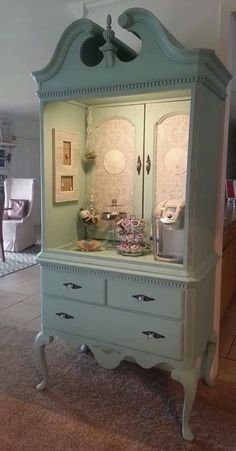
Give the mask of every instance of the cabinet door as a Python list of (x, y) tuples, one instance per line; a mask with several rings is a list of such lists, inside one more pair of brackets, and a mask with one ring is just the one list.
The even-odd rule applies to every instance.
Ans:
[(190, 100), (183, 100), (173, 101), (169, 100), (167, 101), (147, 104), (145, 110), (145, 153), (144, 158), (145, 162), (144, 173), (144, 217), (149, 219), (153, 211), (160, 201), (175, 199), (181, 199), (185, 200), (187, 163), (189, 130)]
[(93, 185), (95, 192), (95, 203), (96, 209), (99, 214), (103, 212), (108, 211), (113, 198), (117, 200), (118, 210), (126, 212), (129, 216), (134, 214), (140, 217), (142, 208), (142, 169), (137, 171), (137, 160), (142, 164), (143, 159), (144, 127), (144, 105), (97, 106), (93, 107), (92, 114), (93, 121), (91, 139), (91, 143), (97, 155), (96, 159), (91, 172), (87, 179), (87, 188), (89, 192), (89, 185)]

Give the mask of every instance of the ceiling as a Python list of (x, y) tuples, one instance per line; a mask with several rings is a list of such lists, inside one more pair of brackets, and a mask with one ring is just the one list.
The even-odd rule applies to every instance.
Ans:
[[(38, 116), (38, 102), (36, 94), (36, 85), (33, 79), (30, 75), (31, 71), (42, 69), (49, 62), (61, 35), (67, 26), (72, 22), (82, 16), (84, 12), (82, 0), (2, 0), (1, 4), (0, 21), (0, 61), (1, 65), (0, 76), (0, 117), (11, 115)], [(102, 0), (103, 6), (105, 2), (118, 4), (120, 0)], [(86, 0), (87, 5), (92, 2), (99, 6), (100, 0)], [(235, 51), (235, 75), (236, 73), (236, 49)], [(236, 82), (235, 84), (235, 103), (236, 105)], [(235, 38), (236, 36), (236, 25), (235, 27)]]

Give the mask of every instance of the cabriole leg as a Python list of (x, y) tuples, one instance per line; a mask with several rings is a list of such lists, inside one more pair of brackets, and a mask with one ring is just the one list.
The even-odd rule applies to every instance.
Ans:
[(50, 343), (53, 339), (54, 338), (43, 334), (43, 332), (39, 332), (37, 336), (36, 335), (35, 346), (36, 356), (38, 363), (41, 368), (43, 376), (43, 379), (41, 383), (36, 386), (36, 390), (40, 391), (44, 390), (46, 386), (48, 378), (48, 372), (46, 359), (45, 352), (45, 346)]
[(191, 440), (194, 438), (189, 426), (189, 420), (193, 404), (195, 397), (198, 379), (198, 374), (196, 369), (182, 370), (173, 370), (171, 373), (172, 378), (176, 380), (182, 384), (184, 389), (184, 400), (182, 420), (182, 433), (183, 437), (187, 440)]
[(210, 386), (214, 386), (215, 381), (210, 375), (211, 368), (214, 358), (216, 350), (217, 344), (217, 337), (215, 333), (213, 332), (207, 344), (205, 355), (203, 358), (202, 369), (202, 377), (205, 383)]

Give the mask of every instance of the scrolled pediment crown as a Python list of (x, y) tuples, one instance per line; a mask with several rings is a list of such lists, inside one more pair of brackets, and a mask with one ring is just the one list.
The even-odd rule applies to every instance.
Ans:
[[(117, 86), (136, 86), (140, 83), (149, 83), (156, 77), (160, 88), (174, 79), (174, 84), (183, 84), (187, 86), (190, 79), (192, 84), (196, 84), (200, 80), (220, 98), (224, 99), (227, 85), (231, 75), (213, 51), (208, 49), (189, 49), (184, 47), (161, 23), (152, 13), (142, 8), (130, 8), (120, 15), (118, 22), (121, 27), (132, 33), (140, 39), (142, 43), (141, 49), (138, 54), (123, 42), (116, 38), (111, 26), (111, 16), (107, 15), (107, 28), (103, 28), (91, 20), (83, 18), (74, 22), (65, 30), (49, 63), (43, 70), (37, 71), (32, 74), (38, 83), (38, 90), (40, 98), (50, 98), (47, 93), (58, 92), (55, 96), (69, 98), (99, 90), (99, 95), (109, 90), (113, 92)], [(73, 71), (69, 70), (73, 66)]]

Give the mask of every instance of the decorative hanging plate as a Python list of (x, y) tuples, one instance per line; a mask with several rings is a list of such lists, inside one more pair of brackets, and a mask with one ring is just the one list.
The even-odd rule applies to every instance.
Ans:
[(107, 172), (111, 174), (111, 175), (115, 175), (120, 173), (124, 170), (125, 166), (125, 155), (119, 150), (114, 150), (107, 151), (104, 157), (104, 166)]

